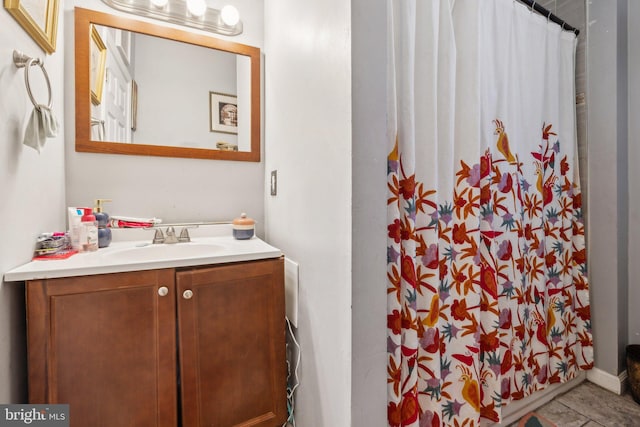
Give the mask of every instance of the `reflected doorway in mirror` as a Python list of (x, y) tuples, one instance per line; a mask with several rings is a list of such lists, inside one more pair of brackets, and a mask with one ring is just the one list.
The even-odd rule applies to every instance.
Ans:
[(238, 133), (238, 107), (237, 96), (214, 92), (209, 92), (210, 98), (210, 132), (216, 132), (236, 134)]

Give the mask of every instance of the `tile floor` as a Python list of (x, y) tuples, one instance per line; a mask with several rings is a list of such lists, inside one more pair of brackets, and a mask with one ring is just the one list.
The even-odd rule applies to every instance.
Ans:
[[(634, 402), (630, 394), (616, 395), (592, 383), (585, 381), (575, 388), (564, 394), (558, 396), (548, 403), (534, 411), (555, 423), (559, 427), (640, 427), (640, 405)], [(508, 426), (517, 427), (517, 422)]]

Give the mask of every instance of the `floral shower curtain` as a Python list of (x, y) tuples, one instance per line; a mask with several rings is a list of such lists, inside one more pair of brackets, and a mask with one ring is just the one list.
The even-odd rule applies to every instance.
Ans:
[(555, 383), (566, 382), (593, 365), (584, 229), (579, 182), (575, 119), (574, 66), (576, 36), (512, 0), (389, 0), (389, 59), (388, 256), (388, 421), (390, 426), (478, 426), (481, 418), (499, 422), (503, 406)]

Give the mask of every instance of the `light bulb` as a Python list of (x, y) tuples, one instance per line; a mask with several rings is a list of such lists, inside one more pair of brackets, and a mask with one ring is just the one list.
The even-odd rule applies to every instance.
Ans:
[(196, 17), (198, 17), (202, 16), (205, 12), (207, 8), (205, 1), (206, 0), (187, 0), (187, 8), (190, 14)]
[(229, 26), (234, 26), (238, 23), (239, 19), (239, 12), (233, 5), (227, 5), (222, 8), (221, 13), (221, 17), (224, 23)]
[(158, 8), (164, 8), (168, 2), (168, 0), (151, 0), (149, 1), (153, 4), (152, 5)]

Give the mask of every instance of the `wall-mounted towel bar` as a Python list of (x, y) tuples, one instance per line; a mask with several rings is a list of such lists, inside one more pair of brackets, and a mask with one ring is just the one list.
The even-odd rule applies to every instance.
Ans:
[[(44, 67), (44, 62), (38, 58), (32, 58), (17, 50), (13, 50), (13, 61), (17, 68), (25, 68), (25, 83), (28, 95), (35, 108), (39, 110), (41, 105), (43, 105), (50, 109), (52, 105), (52, 93), (50, 81), (46, 70)], [(29, 68), (36, 65), (40, 66), (46, 81), (48, 92), (48, 100), (47, 104), (38, 103), (34, 97), (30, 86), (29, 77)]]

